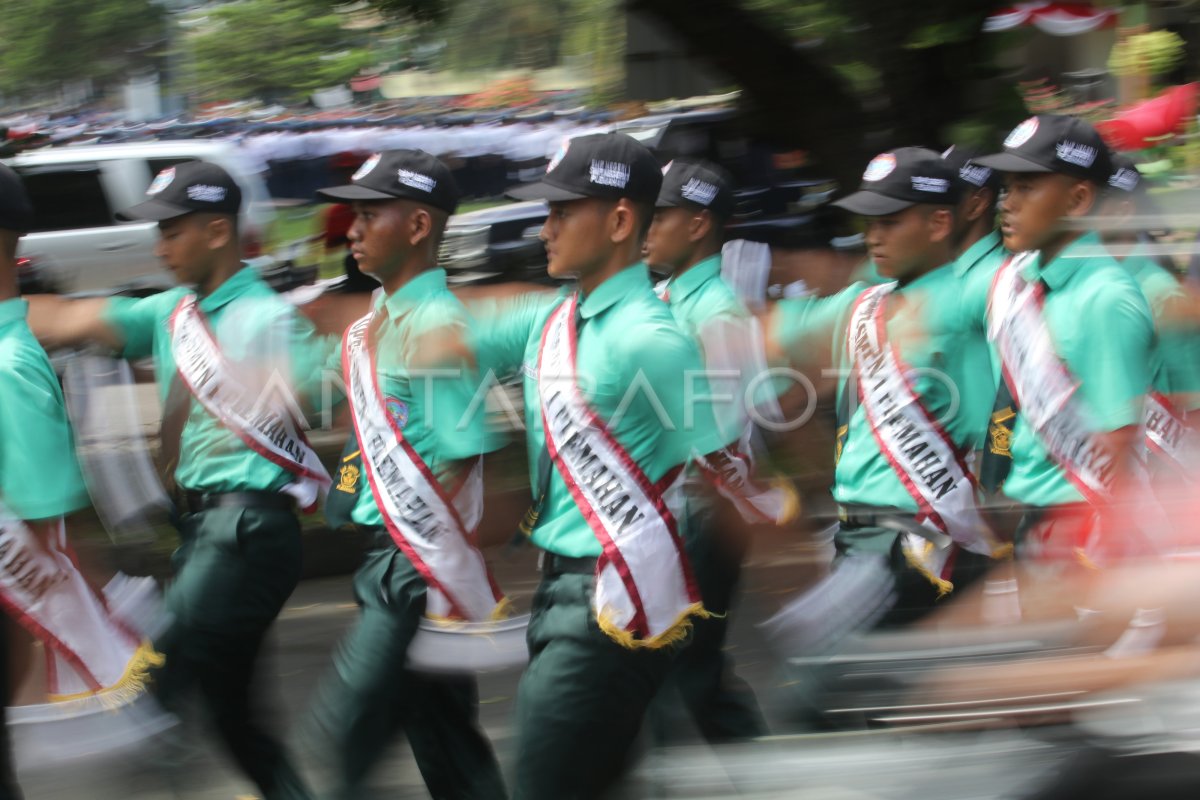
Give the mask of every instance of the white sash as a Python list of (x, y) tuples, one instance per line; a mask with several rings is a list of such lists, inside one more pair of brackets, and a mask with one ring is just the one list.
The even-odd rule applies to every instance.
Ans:
[(1079, 384), (1056, 353), (1050, 331), (1043, 315), (1044, 292), (1038, 282), (1026, 282), (1019, 272), (1038, 255), (1035, 251), (1012, 256), (996, 273), (989, 301), (989, 337), (995, 342), (1002, 361), (1004, 375), (1023, 418), (1037, 434), (1048, 453), (1089, 503), (1099, 504), (1110, 494), (1117, 469), (1114, 455), (1101, 445), (1080, 407), (1077, 392)]
[(544, 328), (538, 367), (538, 388), (547, 448), (555, 465), (604, 551), (598, 559), (593, 606), (600, 628), (625, 647), (658, 647), (676, 642), (686, 635), (691, 615), (705, 615), (664, 491), (652, 483), (587, 404), (576, 383), (576, 334), (573, 316), (579, 297), (573, 296), (552, 312)]
[(1161, 394), (1151, 390), (1145, 397), (1144, 420), (1147, 447), (1150, 451), (1159, 454), (1174, 468), (1185, 475), (1191, 475), (1200, 461), (1200, 437), (1184, 420), (1172, 403)]
[[(739, 443), (708, 454), (695, 454), (695, 462), (702, 475), (721, 495), (731, 502), (744, 521), (753, 524), (785, 525), (799, 514), (799, 500), (791, 484), (782, 479), (765, 484), (756, 480), (757, 472), (750, 440), (754, 427), (746, 425)], [(709, 370), (741, 366), (734, 358), (761, 361), (763, 345), (752, 336), (757, 329), (747, 320), (747, 329), (739, 330), (727, 325), (720, 326), (710, 338), (701, 337)], [(654, 287), (655, 294), (666, 303), (670, 301), (670, 280), (663, 280)], [(711, 351), (717, 347), (727, 351), (719, 359)], [(772, 395), (771, 401), (777, 408), (777, 402)], [(760, 369), (766, 369), (764, 361)], [(776, 417), (782, 418), (782, 411)]]
[(292, 495), (306, 512), (314, 510), (320, 498), (329, 488), (331, 480), (287, 404), (276, 396), (266, 397), (240, 381), (222, 353), (192, 294), (180, 301), (170, 319), (172, 351), (183, 383), (208, 412), (217, 418), (255, 452), (293, 474), (296, 480), (282, 488), (282, 492)]
[(102, 596), (93, 590), (80, 572), (65, 537), (64, 525), (58, 520), (52, 541), (44, 541), (0, 501), (0, 605), (46, 647), (49, 699), (59, 701), (93, 698), (109, 708), (129, 703), (143, 692), (149, 668), (162, 665), (162, 658), (147, 644), (142, 644), (137, 632), (111, 615)]
[(373, 316), (373, 312), (355, 322), (346, 332), (343, 353), (343, 369), (349, 393), (353, 420), (369, 485), (391, 537), (426, 581), (428, 588), (426, 615), (475, 622), (499, 618), (507, 605), (470, 533), (480, 521), (482, 509), (482, 459), (477, 460), (456, 496), (452, 499), (416, 451), (407, 442), (385, 408), (367, 335)]
[[(923, 525), (948, 536), (958, 545), (975, 553), (990, 555), (996, 550), (990, 532), (977, 509), (975, 479), (948, 434), (923, 405), (908, 376), (909, 369), (891, 343), (887, 342), (885, 300), (897, 284), (891, 283), (866, 289), (859, 297), (850, 317), (848, 348), (856, 372), (859, 395), (869, 425), (881, 451), (919, 510), (917, 520)], [(951, 548), (939, 550), (917, 534), (906, 534), (905, 549), (910, 559), (927, 568), (931, 574), (943, 578)]]
[(739, 442), (712, 453), (695, 455), (695, 463), (706, 480), (724, 497), (729, 500), (746, 522), (756, 524), (784, 525), (794, 519), (799, 512), (799, 500), (792, 486), (784, 479), (767, 483), (759, 482), (750, 439), (753, 430), (748, 427)]

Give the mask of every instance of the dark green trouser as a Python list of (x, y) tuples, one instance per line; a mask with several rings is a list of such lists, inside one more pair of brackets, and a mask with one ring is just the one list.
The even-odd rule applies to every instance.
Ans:
[(545, 575), (534, 596), (528, 633), (530, 662), (520, 682), (517, 703), (517, 743), (514, 800), (573, 800), (598, 797), (620, 776), (646, 710), (671, 668), (676, 649), (629, 650), (611, 640), (599, 629), (590, 606), (594, 578), (589, 574)]
[(11, 699), (12, 692), (9, 683), (9, 633), (14, 624), (11, 620), (0, 617), (0, 704), (0, 757), (0, 800), (21, 800), (22, 794), (17, 784), (13, 768), (10, 736), (7, 728), (6, 709)]
[[(855, 526), (842, 523), (835, 535), (834, 541), (838, 559), (867, 554), (881, 555), (887, 558), (895, 583), (895, 602), (875, 626), (883, 628), (903, 626), (916, 621), (933, 611), (939, 601), (947, 601), (949, 597), (939, 598), (939, 591), (931, 581), (908, 563), (901, 545), (901, 533), (894, 529), (874, 526)], [(950, 578), (955, 588), (954, 594), (961, 594), (962, 589), (984, 573), (990, 561), (987, 557), (960, 550), (955, 554)]]
[(172, 558), (176, 575), (165, 595), (165, 607), (173, 618), (170, 626), (155, 644), (167, 659), (155, 679), (158, 698), (168, 710), (179, 711), (187, 692), (198, 690), (220, 736), (238, 764), (268, 800), (311, 797), (277, 741), (263, 726), (254, 711), (252, 697), (255, 662), (267, 631), (298, 582), (301, 564), (301, 538), (296, 516), (288, 511), (244, 508), (217, 508), (183, 516), (180, 526), (182, 544)]
[(336, 764), (338, 786), (336, 796), (348, 800), (365, 796), (368, 774), (398, 732), (405, 731), (428, 789), (435, 800), (501, 800), (507, 795), (493, 749), (478, 724), (476, 685), (473, 677), (424, 675), (406, 670), (407, 650), (425, 610), (426, 583), (405, 555), (397, 548), (385, 530), (374, 530), (372, 545), (354, 579), (355, 594), (362, 615), (334, 654), (334, 667), (319, 687), (312, 718), (321, 735), (329, 741)]
[(679, 726), (678, 708), (680, 699), (703, 736), (710, 743), (744, 740), (767, 735), (768, 731), (752, 689), (734, 671), (733, 660), (724, 651), (729, 614), (740, 576), (747, 540), (723, 534), (712, 527), (710, 509), (702, 508), (689, 516), (685, 534), (685, 545), (692, 569), (706, 609), (720, 616), (695, 620), (691, 643), (680, 652), (663, 688), (651, 709), (651, 720), (656, 739), (662, 743), (674, 739)]

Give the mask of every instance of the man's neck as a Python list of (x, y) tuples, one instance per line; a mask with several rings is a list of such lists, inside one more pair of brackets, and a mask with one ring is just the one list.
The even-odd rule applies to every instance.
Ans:
[(980, 219), (970, 227), (959, 244), (956, 256), (960, 257), (964, 254), (980, 241), (993, 232), (994, 228), (991, 224)]
[(1049, 243), (1041, 248), (1040, 253), (1040, 262), (1043, 267), (1051, 263), (1060, 256), (1063, 251), (1073, 243), (1084, 235), (1084, 231), (1064, 231), (1058, 235)]
[(942, 250), (937, 253), (932, 255), (925, 261), (906, 276), (897, 280), (899, 286), (903, 287), (914, 282), (948, 263), (951, 259), (949, 250)]
[(17, 298), (19, 296), (16, 275), (16, 266), (15, 261), (8, 259), (0, 259), (0, 302)]
[(1131, 252), (1139, 243), (1137, 236), (1113, 235), (1104, 239), (1105, 245), (1111, 245), (1108, 249), (1111, 256), (1118, 262), (1123, 262), (1133, 253)]
[(621, 248), (612, 254), (602, 267), (590, 274), (579, 278), (579, 288), (585, 296), (589, 294), (606, 281), (639, 261), (640, 246), (636, 251), (626, 248)]
[(242, 269), (244, 264), (236, 255), (221, 260), (208, 277), (197, 286), (197, 293), (203, 297), (210, 295)]
[(436, 267), (424, 259), (411, 261), (405, 264), (393, 275), (381, 281), (382, 286), (386, 295), (390, 296), (399, 291), (410, 282), (425, 272)]

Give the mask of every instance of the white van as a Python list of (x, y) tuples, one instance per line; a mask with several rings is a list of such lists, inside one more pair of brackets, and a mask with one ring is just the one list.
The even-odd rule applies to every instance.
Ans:
[(225, 168), (242, 188), (244, 200), (241, 224), (244, 254), (248, 258), (260, 256), (275, 215), (263, 178), (246, 168), (236, 148), (229, 143), (199, 140), (180, 140), (62, 147), (30, 151), (6, 160), (22, 177), (35, 210), (35, 227), (21, 239), (18, 255), (40, 271), (40, 279), (62, 293), (142, 293), (171, 286), (175, 282), (154, 255), (158, 224), (151, 222), (121, 222), (114, 213), (141, 202), (153, 177), (162, 169), (191, 160), (209, 160)]

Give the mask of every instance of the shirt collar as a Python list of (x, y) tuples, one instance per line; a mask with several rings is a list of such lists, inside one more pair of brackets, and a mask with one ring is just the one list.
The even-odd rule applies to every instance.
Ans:
[(0, 329), (25, 319), (27, 315), (27, 301), (21, 298), (14, 298), (0, 301)]
[(418, 274), (390, 295), (384, 295), (381, 291), (375, 301), (375, 308), (384, 307), (389, 317), (393, 319), (398, 319), (416, 307), (420, 302), (433, 295), (447, 289), (447, 274), (443, 268), (432, 268)]
[(639, 290), (649, 291), (651, 286), (648, 266), (643, 262), (639, 262), (611, 276), (584, 297), (580, 311), (582, 317), (589, 319), (598, 315), (625, 297)]
[(721, 262), (721, 257), (719, 253), (701, 260), (678, 276), (673, 276), (668, 283), (670, 302), (675, 304), (699, 289), (711, 280), (720, 278)]
[(954, 270), (956, 277), (961, 278), (987, 255), (996, 249), (1002, 247), (1002, 241), (1000, 235), (997, 231), (992, 231), (971, 245), (956, 261)]
[(1043, 265), (1040, 255), (1022, 270), (1022, 276), (1027, 280), (1042, 279), (1051, 290), (1056, 290), (1067, 284), (1083, 265), (1086, 260), (1084, 254), (1089, 251), (1095, 253), (1103, 248), (1098, 232), (1088, 232), (1066, 246), (1052, 262)]
[(258, 272), (255, 268), (244, 265), (240, 270), (226, 280), (209, 295), (199, 298), (199, 307), (201, 311), (207, 314), (214, 312), (238, 297), (259, 280)]

